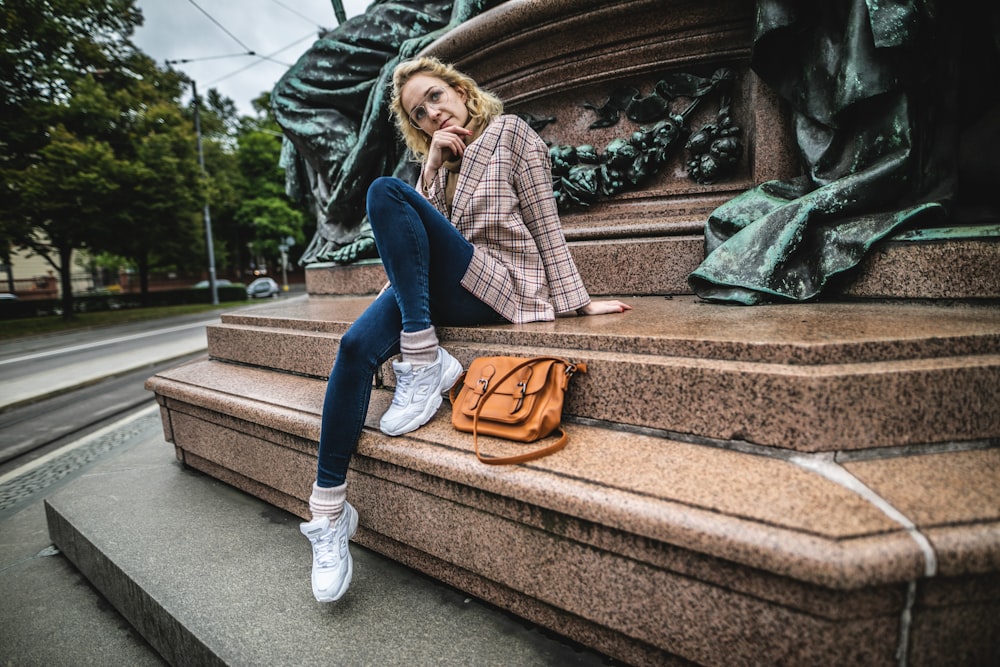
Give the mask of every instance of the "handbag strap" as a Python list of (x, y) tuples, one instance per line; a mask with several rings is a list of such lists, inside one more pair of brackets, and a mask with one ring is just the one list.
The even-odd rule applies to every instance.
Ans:
[(578, 371), (586, 373), (586, 363), (574, 363), (560, 357), (533, 357), (515, 365), (498, 380), (490, 383), (480, 400), (474, 413), (472, 430), (474, 447), (477, 458), (483, 463), (492, 465), (521, 463), (539, 458), (558, 451), (568, 443), (568, 436), (561, 425), (557, 426), (560, 436), (555, 443), (526, 453), (505, 457), (484, 457), (480, 452), (478, 442), (478, 425), (479, 417), (488, 397), (492, 395), (506, 379), (522, 368), (539, 362), (552, 361), (560, 362), (566, 366), (565, 372), (570, 376)]
[(516, 455), (504, 457), (484, 457), (480, 452), (478, 444), (478, 434), (474, 427), (473, 433), (475, 452), (479, 461), (485, 464), (495, 465), (506, 464), (514, 464), (521, 463), (544, 457), (549, 454), (554, 453), (562, 449), (568, 443), (568, 436), (560, 424), (556, 429), (560, 435), (559, 439), (553, 444), (528, 452)]

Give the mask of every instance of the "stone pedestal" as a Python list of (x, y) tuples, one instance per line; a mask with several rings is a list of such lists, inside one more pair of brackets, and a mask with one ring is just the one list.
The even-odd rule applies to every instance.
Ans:
[[(702, 664), (857, 664), (896, 664), (894, 654), (904, 649), (910, 664), (935, 664), (961, 650), (976, 665), (996, 659), (1000, 534), (1000, 417), (1000, 310), (994, 307), (846, 303), (740, 308), (704, 304), (691, 297), (632, 299), (636, 310), (620, 316), (563, 319), (547, 324), (441, 329), (441, 339), (463, 364), (480, 355), (558, 353), (588, 363), (589, 372), (574, 379), (565, 414), (571, 444), (559, 454), (516, 467), (485, 467), (474, 458), (469, 436), (453, 431), (446, 408), (426, 426), (407, 436), (391, 439), (378, 432), (376, 421), (391, 399), (391, 386), (377, 387), (349, 478), (349, 498), (361, 512), (360, 543), (631, 664), (660, 664), (678, 657)], [(314, 297), (226, 315), (209, 333), (209, 358), (164, 372), (148, 381), (161, 402), (166, 432), (183, 462), (303, 517), (313, 474), (326, 374), (341, 334), (372, 297)], [(518, 446), (489, 439), (488, 452), (505, 453)]]
[[(540, 131), (551, 143), (604, 145), (621, 127), (593, 129), (583, 103), (600, 103), (621, 83), (647, 92), (667, 73), (707, 75), (724, 66), (736, 73), (731, 113), (743, 130), (746, 151), (728, 178), (705, 186), (689, 179), (682, 154), (640, 189), (565, 214), (566, 234), (589, 291), (629, 300), (635, 310), (619, 315), (530, 324), (440, 329), (439, 339), (465, 365), (477, 356), (557, 354), (588, 363), (589, 373), (574, 378), (564, 411), (571, 444), (558, 454), (523, 465), (492, 468), (476, 461), (469, 436), (452, 430), (447, 407), (417, 432), (393, 439), (379, 433), (376, 422), (392, 397), (393, 373), (383, 367), (349, 477), (349, 499), (360, 509), (359, 543), (630, 664), (863, 664), (880, 665), (997, 664), (1000, 652), (1000, 315), (999, 244), (980, 239), (886, 242), (842, 287), (840, 302), (745, 308), (707, 304), (687, 295), (686, 275), (701, 261), (703, 220), (715, 206), (755, 183), (795, 173), (783, 110), (748, 70), (752, 6), (746, 2), (510, 1), (468, 23), (430, 47), (508, 100), (512, 111), (556, 118)], [(326, 380), (342, 335), (385, 281), (378, 262), (345, 267), (311, 267), (306, 274), (311, 298), (227, 314), (209, 333), (209, 357), (150, 378), (162, 408), (164, 430), (183, 462), (305, 518)], [(489, 452), (504, 453), (518, 446), (489, 439)], [(704, 123), (716, 109), (708, 101), (692, 119)]]

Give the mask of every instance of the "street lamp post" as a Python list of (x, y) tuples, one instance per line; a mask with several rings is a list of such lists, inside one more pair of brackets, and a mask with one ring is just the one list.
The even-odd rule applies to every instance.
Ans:
[(283, 283), (282, 288), (284, 292), (289, 292), (289, 287), (287, 281), (287, 251), (294, 245), (295, 241), (294, 237), (289, 236), (278, 246), (281, 253), (281, 259)]
[[(213, 239), (209, 204), (206, 197), (203, 210), (209, 266), (209, 284), (213, 306), (219, 304), (217, 287)], [(202, 145), (202, 138), (200, 124), (200, 105), (195, 82), (192, 78), (192, 88), (197, 147), (199, 165), (203, 175), (208, 175), (205, 166)]]

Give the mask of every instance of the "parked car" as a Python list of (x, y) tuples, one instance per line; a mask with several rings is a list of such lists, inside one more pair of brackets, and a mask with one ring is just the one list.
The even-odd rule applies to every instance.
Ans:
[(247, 296), (250, 298), (263, 298), (276, 297), (280, 292), (280, 288), (276, 281), (268, 277), (261, 277), (256, 279), (247, 286)]
[[(210, 287), (210, 284), (208, 280), (203, 280), (193, 285), (193, 289), (205, 289)], [(217, 287), (227, 286), (232, 284), (230, 280), (226, 279), (216, 279), (215, 283)]]

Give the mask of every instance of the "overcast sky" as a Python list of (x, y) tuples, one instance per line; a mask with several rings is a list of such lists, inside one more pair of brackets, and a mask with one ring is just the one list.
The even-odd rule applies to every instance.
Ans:
[[(144, 16), (144, 24), (134, 34), (134, 41), (141, 50), (157, 61), (190, 59), (194, 62), (172, 65), (195, 80), (201, 95), (210, 88), (215, 88), (235, 102), (240, 114), (253, 115), (251, 101), (265, 91), (270, 91), (276, 81), (316, 39), (319, 27), (331, 28), (336, 25), (332, 2), (328, 0), (136, 0)], [(362, 13), (372, 0), (343, 0), (347, 17)], [(243, 55), (248, 51), (255, 51), (258, 57)]]

